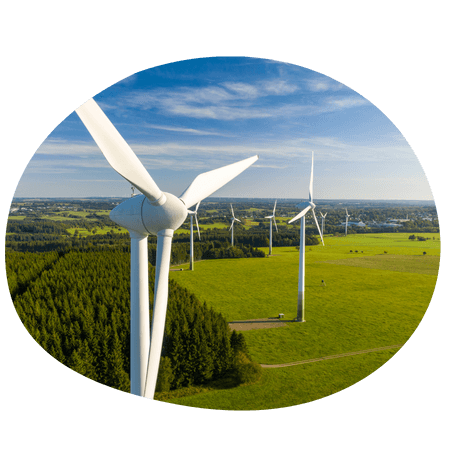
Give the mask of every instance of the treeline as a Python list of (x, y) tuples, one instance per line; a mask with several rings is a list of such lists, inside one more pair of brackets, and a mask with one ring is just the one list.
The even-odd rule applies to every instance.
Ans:
[[(6, 249), (20, 252), (54, 252), (64, 253), (74, 250), (86, 252), (107, 249), (113, 249), (125, 253), (130, 251), (130, 238), (128, 233), (116, 233), (109, 231), (108, 233), (88, 236), (52, 238), (51, 234), (48, 239), (28, 239), (12, 240), (7, 236)], [(231, 248), (230, 237), (226, 230), (209, 230), (202, 234), (201, 242), (196, 238), (194, 245), (194, 260), (206, 259), (264, 257), (264, 252), (257, 247), (263, 246), (267, 247), (270, 243), (265, 232), (257, 231), (252, 233), (247, 230), (235, 234), (235, 245)], [(189, 261), (190, 249), (190, 235), (186, 234), (174, 234), (171, 258), (171, 264), (181, 264)], [(298, 232), (279, 233), (273, 236), (273, 247), (290, 246), (297, 246), (299, 242)], [(156, 259), (156, 237), (149, 235), (149, 262), (154, 266)], [(312, 234), (306, 234), (306, 245), (319, 245), (319, 238)]]
[(37, 234), (41, 235), (46, 234), (63, 235), (67, 235), (71, 234), (66, 230), (69, 228), (68, 224), (60, 223), (56, 221), (46, 220), (33, 220), (22, 220), (24, 221), (8, 220), (6, 233), (19, 233), (23, 235), (28, 234)]
[[(71, 251), (64, 254), (22, 254), (7, 252), (6, 257), (8, 280), (15, 308), (23, 324), (34, 339), (51, 355), (65, 365), (85, 376), (112, 387), (129, 392), (130, 342), (129, 291), (130, 256), (120, 251), (107, 250), (94, 252)], [(251, 374), (252, 380), (259, 376), (258, 366), (247, 355), (244, 336), (231, 333), (224, 317), (198, 301), (195, 296), (171, 280), (169, 286), (169, 296), (162, 362), (158, 384), (159, 391), (201, 384), (226, 377), (235, 379), (236, 383), (244, 381), (242, 374)], [(151, 299), (154, 285), (154, 268), (149, 265), (149, 290)], [(152, 301), (150, 301), (150, 321), (152, 312)]]

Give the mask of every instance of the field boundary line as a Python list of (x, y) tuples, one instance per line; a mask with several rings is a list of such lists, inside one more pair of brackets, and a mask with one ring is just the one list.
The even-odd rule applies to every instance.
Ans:
[(278, 368), (304, 364), (339, 358), (351, 356), (373, 352), (381, 351), (395, 348), (399, 348), (403, 346), (403, 345), (394, 345), (383, 347), (363, 350), (334, 355), (327, 356), (306, 360), (287, 363), (273, 364), (260, 364), (262, 368)]

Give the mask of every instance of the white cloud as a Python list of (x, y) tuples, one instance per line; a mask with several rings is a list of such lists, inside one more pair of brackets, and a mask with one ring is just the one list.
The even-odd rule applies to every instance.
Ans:
[(339, 110), (359, 106), (370, 105), (372, 104), (362, 97), (354, 95), (346, 97), (330, 97), (324, 102), (325, 110), (328, 106), (330, 110)]
[(257, 87), (246, 83), (236, 82), (226, 82), (221, 85), (230, 91), (234, 92), (238, 98), (243, 99), (249, 99), (249, 98), (253, 99), (258, 98), (261, 94)]
[(155, 125), (147, 125), (145, 126), (154, 129), (164, 130), (167, 131), (184, 133), (197, 135), (220, 136), (226, 136), (225, 134), (211, 131), (200, 130), (196, 129), (180, 127), (165, 126)]
[(262, 83), (262, 86), (267, 95), (285, 95), (290, 94), (298, 90), (298, 86), (289, 83), (284, 80), (280, 79), (273, 80), (269, 80)]
[(336, 81), (329, 78), (323, 77), (319, 77), (321, 78), (317, 78), (306, 80), (306, 85), (309, 90), (314, 92), (337, 91), (345, 87), (344, 85)]
[(296, 91), (298, 87), (281, 79), (275, 79), (251, 84), (239, 82), (224, 82), (219, 85), (196, 88), (160, 89), (145, 91), (136, 91), (119, 100), (119, 104), (125, 107), (135, 107), (143, 110), (150, 109), (158, 109), (164, 114), (221, 120), (229, 120), (272, 117), (276, 114), (253, 104), (257, 99), (271, 95), (282, 96), (290, 94)]

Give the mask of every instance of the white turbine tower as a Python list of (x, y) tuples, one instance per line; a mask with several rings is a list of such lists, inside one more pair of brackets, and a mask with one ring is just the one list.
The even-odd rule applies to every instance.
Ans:
[[(133, 196), (116, 207), (110, 213), (110, 219), (129, 230), (131, 238), (130, 317), (130, 371), (131, 393), (153, 399), (157, 379), (163, 339), (168, 296), (168, 284), (172, 239), (174, 231), (186, 220), (188, 208), (198, 203), (237, 176), (257, 160), (257, 156), (198, 175), (179, 198), (169, 193), (162, 192), (129, 146), (93, 99), (90, 99), (76, 110), (78, 115), (110, 164), (120, 175), (134, 185), (143, 195)], [(149, 234), (157, 235), (157, 247), (154, 294), (153, 318), (150, 331), (149, 322), (148, 270), (148, 253), (147, 238)]]
[(320, 212), (321, 218), (322, 219), (321, 222), (321, 233), (323, 237), (324, 233), (324, 226), (325, 218), (327, 214), (326, 212), (324, 216), (322, 212)]
[(231, 204), (230, 203), (232, 214), (232, 220), (231, 225), (229, 230), (231, 230), (231, 246), (235, 245), (234, 244), (234, 228), (233, 226), (235, 221), (242, 223), (241, 222), (241, 221), (235, 217), (233, 209)]
[(296, 207), (304, 208), (300, 213), (287, 223), (292, 223), (301, 217), (300, 236), (299, 263), (299, 279), (298, 288), (297, 311), (297, 316), (296, 320), (300, 322), (305, 322), (305, 216), (308, 211), (311, 210), (323, 244), (324, 245), (322, 234), (314, 211), (315, 205), (313, 202), (313, 170), (314, 154), (312, 154), (312, 160), (309, 193), (309, 201), (301, 203)]
[(190, 216), (190, 270), (194, 270), (194, 240), (193, 235), (194, 237), (193, 228), (193, 218), (195, 217), (198, 232), (199, 238), (200, 241), (200, 233), (197, 215), (197, 213), (199, 206), (200, 202), (198, 202), (196, 207), (194, 211), (189, 210), (187, 211), (189, 216)]
[(275, 225), (276, 230), (278, 233), (275, 217), (275, 212), (277, 200), (275, 203), (272, 215), (264, 217), (270, 219), (270, 231), (269, 250), (269, 255), (272, 255), (272, 220)]
[(345, 226), (345, 236), (347, 236), (348, 220), (350, 217), (350, 215), (348, 213), (347, 208), (345, 208), (346, 212), (346, 216), (344, 217), (346, 217)]

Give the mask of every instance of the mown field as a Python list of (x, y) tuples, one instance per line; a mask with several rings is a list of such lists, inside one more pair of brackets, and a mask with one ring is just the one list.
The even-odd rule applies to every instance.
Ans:
[[(294, 248), (274, 248), (274, 256), (264, 258), (225, 260), (209, 260), (196, 263), (194, 271), (173, 271), (170, 276), (231, 321), (275, 317), (280, 313), (284, 314), (285, 326), (276, 328), (249, 330), (244, 333), (252, 358), (259, 363), (270, 364), (285, 363), (392, 345), (403, 345), (415, 330), (426, 311), (434, 290), (439, 266), (440, 243), (438, 234), (419, 234), (430, 239), (423, 241), (411, 241), (406, 233), (389, 233), (325, 238), (326, 246), (306, 247), (306, 323), (291, 322), (296, 315), (298, 280), (298, 251)], [(293, 405), (311, 401), (344, 389), (370, 374), (396, 353), (395, 349), (290, 367), (263, 369), (263, 377), (258, 383), (229, 390), (210, 391), (194, 396), (171, 400), (172, 403), (216, 409), (267, 409)]]

